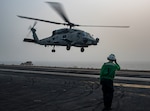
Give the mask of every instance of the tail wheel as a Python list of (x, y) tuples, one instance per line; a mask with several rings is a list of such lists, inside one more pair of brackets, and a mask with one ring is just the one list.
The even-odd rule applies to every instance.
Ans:
[(82, 52), (84, 52), (84, 48), (82, 46), (81, 51)]

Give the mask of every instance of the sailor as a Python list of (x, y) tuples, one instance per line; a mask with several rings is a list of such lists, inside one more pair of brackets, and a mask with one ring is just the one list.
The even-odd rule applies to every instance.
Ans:
[(108, 61), (109, 62), (104, 63), (101, 69), (100, 74), (100, 82), (102, 86), (103, 98), (104, 103), (104, 107), (103, 111), (107, 111), (111, 110), (112, 101), (113, 99), (113, 91), (114, 93), (113, 81), (115, 76), (115, 72), (116, 70), (120, 70), (120, 67), (118, 63), (117, 62), (116, 58), (114, 54), (111, 54), (107, 57)]

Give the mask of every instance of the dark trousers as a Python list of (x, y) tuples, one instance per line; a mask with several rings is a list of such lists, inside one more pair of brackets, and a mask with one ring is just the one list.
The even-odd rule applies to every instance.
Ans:
[(114, 89), (113, 86), (113, 81), (109, 79), (101, 79), (101, 83), (102, 87), (103, 95), (104, 104), (105, 108), (111, 108), (113, 96)]

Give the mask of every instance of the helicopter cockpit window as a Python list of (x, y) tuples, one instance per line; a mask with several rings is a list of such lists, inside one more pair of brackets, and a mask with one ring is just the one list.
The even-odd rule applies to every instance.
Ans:
[(78, 32), (77, 36), (79, 37), (82, 36), (86, 36), (86, 33), (84, 32)]
[(63, 38), (66, 38), (66, 35), (63, 35)]
[(81, 33), (79, 31), (77, 34), (77, 37), (80, 37)]
[(92, 39), (92, 35), (88, 33), (86, 33), (87, 38)]
[(83, 36), (86, 36), (86, 34), (87, 33), (83, 32)]

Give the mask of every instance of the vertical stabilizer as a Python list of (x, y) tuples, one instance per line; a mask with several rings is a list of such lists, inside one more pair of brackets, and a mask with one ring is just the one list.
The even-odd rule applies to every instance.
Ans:
[(34, 41), (37, 43), (39, 43), (39, 40), (36, 33), (35, 34), (36, 30), (37, 29), (31, 28), (31, 30), (33, 34)]

